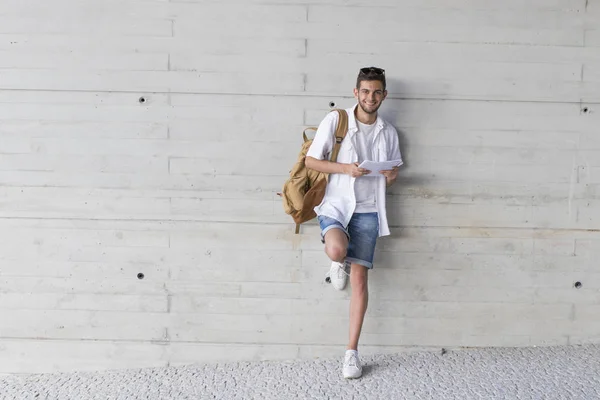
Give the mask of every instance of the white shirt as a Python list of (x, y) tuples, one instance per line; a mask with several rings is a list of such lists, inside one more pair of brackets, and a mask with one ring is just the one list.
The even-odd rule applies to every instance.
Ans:
[[(322, 202), (314, 209), (317, 215), (324, 215), (339, 221), (346, 227), (356, 209), (355, 183), (357, 179), (347, 174), (329, 174), (327, 188)], [(401, 160), (397, 130), (379, 116), (374, 125), (372, 155), (374, 161)], [(337, 112), (330, 112), (320, 124), (307, 155), (319, 160), (328, 160), (335, 142), (335, 131), (339, 116)], [(358, 157), (356, 136), (359, 130), (354, 113), (356, 106), (345, 110), (348, 114), (348, 132), (340, 147), (337, 162), (344, 163), (353, 163), (358, 162)], [(376, 182), (375, 200), (379, 221), (379, 236), (385, 236), (390, 234), (387, 218), (386, 205), (386, 179), (382, 178), (374, 178)]]
[[(354, 188), (356, 200), (356, 204), (355, 213), (362, 213), (377, 212), (375, 196), (377, 191), (377, 180), (383, 178), (380, 174), (379, 176), (365, 176), (356, 178)], [(368, 160), (373, 160), (373, 144), (376, 122), (370, 125), (364, 124), (357, 120), (358, 132), (355, 137), (357, 146), (356, 147), (358, 158), (358, 163)]]

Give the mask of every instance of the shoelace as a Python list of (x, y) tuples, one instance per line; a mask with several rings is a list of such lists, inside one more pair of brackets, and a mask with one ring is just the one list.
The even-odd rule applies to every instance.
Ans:
[(343, 275), (341, 274), (344, 274), (348, 276), (350, 276), (351, 275), (347, 272), (346, 271), (346, 262), (345, 264), (344, 262), (343, 267), (338, 267), (338, 277), (342, 277)]

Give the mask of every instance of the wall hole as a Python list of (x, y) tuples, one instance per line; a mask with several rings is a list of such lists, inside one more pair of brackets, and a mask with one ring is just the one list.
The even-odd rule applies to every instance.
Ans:
[(576, 282), (575, 282), (574, 286), (576, 289), (580, 289), (582, 287), (582, 283), (578, 281)]
[(140, 104), (144, 104), (146, 102), (146, 98), (143, 96), (141, 97), (140, 97), (138, 101), (139, 101)]
[(589, 108), (587, 107), (585, 107), (582, 109), (583, 113), (588, 113), (589, 112)]
[(141, 280), (144, 279), (145, 275), (142, 273), (138, 273), (137, 276), (137, 278)]
[(332, 108), (336, 106), (335, 102), (331, 101), (329, 104), (330, 107)]

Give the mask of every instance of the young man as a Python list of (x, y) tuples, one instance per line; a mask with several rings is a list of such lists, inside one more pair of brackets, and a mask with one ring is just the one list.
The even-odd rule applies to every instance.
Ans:
[(371, 172), (357, 166), (364, 160), (377, 161), (401, 160), (398, 136), (394, 127), (379, 117), (377, 112), (387, 95), (385, 73), (383, 69), (372, 67), (360, 69), (354, 93), (358, 103), (346, 110), (348, 114), (348, 131), (342, 143), (336, 163), (328, 161), (335, 142), (335, 131), (339, 116), (337, 112), (330, 112), (320, 124), (305, 161), (308, 168), (330, 174), (325, 196), (321, 204), (315, 207), (321, 230), (321, 238), (325, 246), (325, 252), (332, 261), (330, 272), (331, 285), (342, 291), (346, 285), (349, 264), (351, 288), (349, 342), (344, 359), (343, 374), (344, 378), (359, 378), (363, 373), (357, 350), (358, 344), (368, 301), (367, 271), (373, 268), (373, 259), (377, 238), (389, 234), (385, 202), (386, 188), (396, 182), (398, 167), (383, 171), (376, 175), (366, 176)]

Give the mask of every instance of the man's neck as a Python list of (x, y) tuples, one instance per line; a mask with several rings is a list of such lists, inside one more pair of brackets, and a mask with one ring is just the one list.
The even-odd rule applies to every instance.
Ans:
[(359, 105), (355, 109), (355, 116), (358, 121), (364, 124), (371, 125), (377, 120), (377, 113), (372, 114), (368, 114), (363, 111)]

